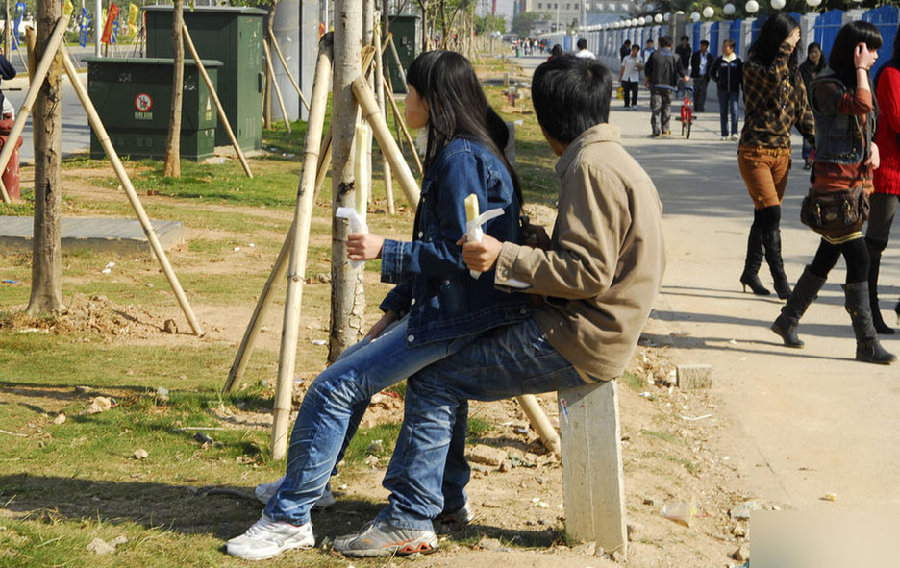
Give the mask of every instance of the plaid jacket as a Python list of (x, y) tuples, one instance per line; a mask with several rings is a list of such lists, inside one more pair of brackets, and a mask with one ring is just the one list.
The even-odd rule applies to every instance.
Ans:
[(745, 119), (740, 142), (741, 146), (772, 148), (790, 148), (790, 129), (794, 125), (804, 138), (812, 142), (814, 138), (814, 120), (809, 104), (805, 85), (797, 73), (793, 78), (788, 62), (793, 49), (786, 43), (782, 43), (778, 54), (771, 65), (767, 67), (752, 59), (743, 66), (743, 85), (745, 104)]

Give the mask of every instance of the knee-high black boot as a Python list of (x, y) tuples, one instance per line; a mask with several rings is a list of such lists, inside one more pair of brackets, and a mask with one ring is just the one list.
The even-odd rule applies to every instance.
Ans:
[(880, 311), (878, 295), (877, 291), (882, 253), (886, 247), (887, 243), (866, 237), (865, 241), (868, 250), (869, 258), (868, 288), (869, 294), (870, 308), (875, 329), (878, 333), (887, 334), (893, 334), (894, 330), (887, 326)]
[(845, 308), (850, 315), (857, 342), (856, 359), (860, 361), (882, 364), (890, 364), (896, 359), (894, 355), (886, 351), (881, 345), (877, 338), (877, 334), (872, 319), (872, 313), (869, 306), (868, 282), (863, 282), (841, 285), (845, 293)]
[(773, 284), (779, 299), (787, 299), (791, 293), (791, 289), (784, 268), (782, 256), (782, 246), (780, 228), (781, 206), (773, 206), (761, 210), (762, 219), (764, 228), (762, 234), (766, 260), (773, 278)]
[(786, 346), (797, 348), (803, 347), (804, 343), (796, 334), (800, 319), (816, 297), (819, 291), (827, 280), (815, 274), (807, 266), (787, 299), (786, 305), (782, 308), (781, 313), (773, 323), (770, 329), (782, 338)]
[(760, 210), (754, 210), (754, 221), (751, 226), (748, 238), (744, 269), (740, 277), (740, 282), (745, 292), (748, 285), (754, 294), (759, 295), (770, 295), (771, 293), (761, 282), (758, 275), (763, 259), (763, 241), (760, 214)]

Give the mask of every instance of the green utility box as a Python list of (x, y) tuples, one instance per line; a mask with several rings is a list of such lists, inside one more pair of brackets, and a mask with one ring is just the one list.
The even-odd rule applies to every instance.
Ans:
[[(172, 59), (100, 58), (83, 58), (88, 67), (88, 93), (108, 132), (117, 154), (134, 158), (164, 159), (169, 124), (174, 63)], [(218, 119), (209, 91), (194, 62), (186, 62), (184, 70), (184, 87), (181, 138), (181, 156), (186, 159), (199, 160), (212, 156)], [(90, 151), (92, 159), (103, 159), (105, 153), (93, 131), (91, 131)], [(222, 62), (217, 61), (202, 61), (215, 85)]]
[[(223, 7), (198, 7), (184, 11), (184, 20), (200, 58), (222, 61), (223, 65), (219, 70), (217, 92), (242, 150), (257, 150), (261, 148), (262, 128), (262, 97), (264, 78), (262, 42), (265, 11), (251, 8)], [(173, 13), (171, 6), (146, 6), (147, 57), (173, 58), (171, 31)], [(215, 144), (220, 146), (232, 144), (221, 123), (216, 130)]]
[[(420, 52), (421, 40), (421, 33), (420, 17), (416, 15), (402, 14), (389, 17), (389, 30), (393, 37), (393, 41), (403, 67), (404, 73)], [(395, 93), (406, 93), (406, 87), (392, 54), (386, 53), (385, 60), (393, 89)]]

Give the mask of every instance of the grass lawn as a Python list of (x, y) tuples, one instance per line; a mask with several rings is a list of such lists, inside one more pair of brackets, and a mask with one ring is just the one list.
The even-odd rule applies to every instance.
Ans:
[[(228, 396), (219, 393), (235, 354), (237, 344), (289, 224), (296, 191), (305, 124), (297, 122), (291, 136), (282, 127), (265, 133), (263, 147), (278, 149), (267, 156), (250, 160), (255, 178), (245, 179), (236, 161), (218, 165), (184, 162), (182, 179), (163, 178), (158, 162), (126, 162), (150, 216), (184, 221), (189, 243), (168, 254), (194, 307), (210, 333), (204, 339), (185, 334), (112, 335), (87, 328), (79, 332), (57, 333), (52, 318), (31, 320), (24, 327), (16, 314), (29, 300), (31, 273), (29, 254), (0, 254), (0, 279), (14, 282), (0, 287), (0, 457), (0, 567), (106, 566), (234, 566), (246, 564), (222, 554), (223, 541), (249, 526), (259, 515), (259, 506), (244, 498), (207, 492), (209, 485), (249, 492), (255, 484), (280, 477), (285, 465), (269, 459), (269, 429), (264, 420), (272, 406), (283, 293), (279, 285), (268, 328), (239, 386)], [(94, 252), (65, 253), (63, 290), (67, 302), (105, 302), (121, 310), (121, 319), (144, 313), (154, 323), (170, 317), (187, 327), (154, 258), (121, 256), (110, 274), (100, 273), (110, 257)], [(306, 385), (325, 364), (327, 348), (310, 342), (328, 335), (330, 285), (315, 280), (330, 271), (330, 180), (317, 198), (298, 351), (298, 380)], [(382, 499), (354, 489), (354, 481), (372, 470), (367, 450), (372, 440), (384, 440), (384, 449), (376, 453), (379, 475), (388, 461), (402, 416), (402, 405), (390, 421), (362, 430), (351, 445), (335, 484), (347, 487), (335, 513), (315, 517), (317, 536), (339, 534), (360, 525), (379, 509)], [(65, 162), (65, 214), (77, 216), (133, 216), (110, 169), (102, 162), (78, 158)], [(552, 168), (555, 160), (541, 137), (533, 114), (509, 113), (504, 117), (517, 121), (517, 167), (528, 202), (552, 205), (558, 192)], [(395, 184), (398, 214), (388, 217), (380, 157), (376, 156), (368, 223), (371, 231), (406, 239), (414, 215)], [(366, 267), (366, 321), (377, 319), (377, 306), (388, 287), (378, 282), (378, 263)], [(0, 216), (33, 214), (32, 171), (23, 175), (24, 203), (0, 206)], [(114, 554), (99, 557), (86, 549), (95, 536), (109, 541), (121, 535), (128, 539)], [(325, 551), (303, 554), (303, 566), (347, 566), (347, 561)], [(471, 437), (486, 436), (496, 425), (477, 418), (470, 421)], [(112, 399), (114, 407), (98, 414), (85, 412), (98, 395)], [(266, 566), (297, 566), (297, 555), (266, 562)], [(490, 101), (499, 109), (503, 100), (499, 87), (489, 87)], [(191, 428), (210, 428), (205, 444)], [(384, 561), (353, 561), (356, 566), (384, 566)], [(138, 449), (146, 451), (147, 458), (135, 458)]]

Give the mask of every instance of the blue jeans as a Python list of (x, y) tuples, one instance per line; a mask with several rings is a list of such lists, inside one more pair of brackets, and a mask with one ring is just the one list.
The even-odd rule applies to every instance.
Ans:
[[(478, 337), (472, 335), (450, 340), (411, 347), (407, 345), (407, 317), (372, 341), (363, 341), (348, 349), (346, 353), (316, 378), (306, 393), (292, 431), (285, 480), (266, 506), (264, 512), (270, 518), (299, 525), (309, 522), (311, 506), (321, 495), (346, 447), (356, 430), (372, 396), (389, 386), (397, 383), (429, 365), (459, 351)], [(469, 470), (463, 454), (466, 431), (466, 408), (458, 409), (460, 415), (453, 418), (460, 423), (452, 433), (455, 452), (446, 465), (451, 470), (444, 476), (449, 512), (465, 505), (464, 487), (469, 480)]]
[(390, 491), (389, 505), (379, 513), (379, 519), (398, 527), (416, 530), (432, 530), (432, 518), (450, 508), (443, 503), (444, 465), (458, 440), (454, 435), (461, 407), (465, 407), (467, 400), (494, 401), (524, 394), (541, 393), (585, 384), (574, 367), (553, 348), (534, 318), (489, 332), (454, 355), (441, 360), (418, 372), (408, 380), (404, 423), (383, 486)]
[(729, 114), (730, 112), (730, 124), (731, 128), (730, 135), (737, 135), (738, 111), (739, 92), (731, 92), (719, 89), (718, 94), (720, 117), (721, 136), (728, 136)]

